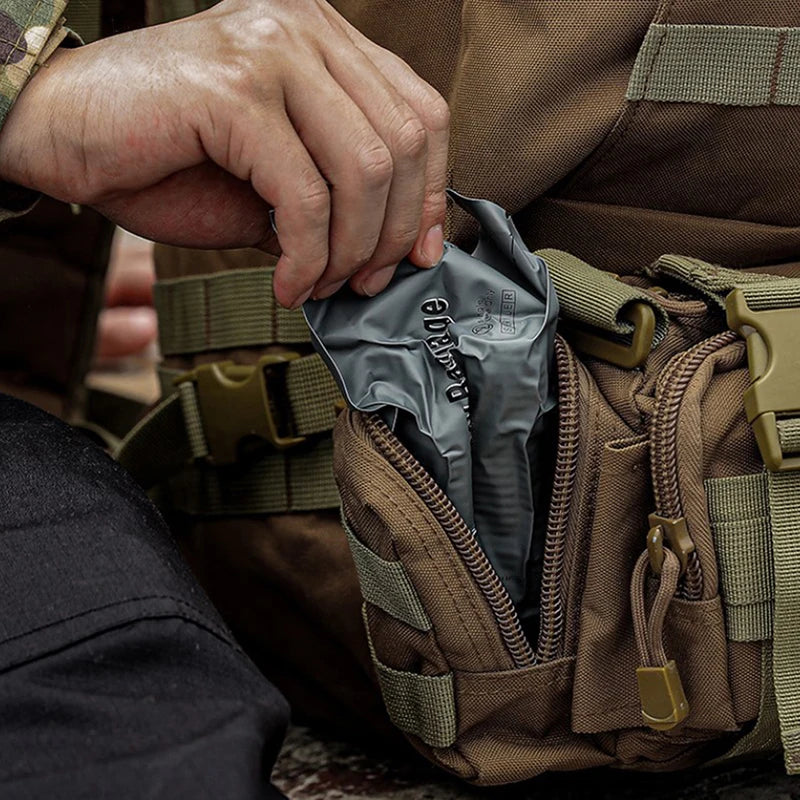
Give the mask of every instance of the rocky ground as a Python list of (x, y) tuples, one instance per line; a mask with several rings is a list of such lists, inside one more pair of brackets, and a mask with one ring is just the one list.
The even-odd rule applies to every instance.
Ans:
[(722, 771), (696, 771), (676, 776), (631, 774), (606, 770), (570, 775), (547, 776), (521, 786), (489, 790), (470, 787), (448, 778), (420, 761), (410, 761), (406, 755), (365, 751), (362, 747), (317, 734), (306, 728), (296, 727), (291, 730), (274, 775), (275, 782), (291, 800), (544, 800), (578, 800), (584, 798), (595, 800), (738, 800), (800, 800), (800, 778), (786, 776), (780, 760), (752, 764)]

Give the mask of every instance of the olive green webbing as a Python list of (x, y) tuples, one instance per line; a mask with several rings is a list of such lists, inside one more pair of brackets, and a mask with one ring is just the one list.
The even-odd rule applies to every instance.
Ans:
[(753, 728), (744, 736), (725, 754), (709, 763), (705, 766), (714, 767), (726, 762), (747, 756), (766, 755), (778, 752), (781, 748), (780, 731), (773, 679), (772, 648), (770, 643), (764, 642), (762, 648), (762, 678), (761, 697), (758, 718)]
[(798, 548), (798, 531), (800, 527), (800, 471), (768, 472), (768, 479), (775, 578), (775, 602), (773, 648), (773, 666), (775, 689), (786, 767), (790, 774), (800, 773), (800, 552)]
[(267, 451), (243, 463), (220, 467), (199, 463), (184, 469), (170, 479), (160, 495), (170, 508), (195, 516), (232, 516), (289, 513), (338, 508), (340, 501), (333, 474), (332, 461), (332, 441), (327, 437), (310, 447), (290, 454), (279, 451)]
[(231, 270), (213, 274), (158, 281), (154, 287), (154, 303), (158, 315), (161, 352), (165, 355), (186, 355), (209, 351), (277, 344), (305, 344), (310, 342), (310, 334), (301, 311), (285, 309), (276, 302), (272, 289), (273, 268)]
[(760, 474), (705, 480), (709, 514), (719, 565), (721, 590), (724, 606), (728, 639), (735, 641), (761, 641), (771, 639), (773, 634), (774, 585), (768, 488), (766, 474)]
[(388, 715), (396, 727), (405, 732), (416, 736), (431, 747), (443, 748), (452, 746), (456, 740), (457, 725), (454, 682), (453, 673), (431, 676), (396, 670), (387, 666), (380, 661), (376, 653), (369, 629), (365, 606), (362, 612), (371, 655)]
[(671, 278), (687, 285), (701, 292), (720, 307), (724, 308), (727, 295), (734, 289), (741, 289), (744, 294), (748, 307), (754, 310), (766, 310), (800, 306), (800, 279), (730, 269), (710, 264), (701, 260), (679, 255), (664, 255), (647, 269), (647, 273), (653, 278)]
[(102, 17), (101, 12), (102, 0), (74, 0), (67, 6), (66, 17), (66, 25), (78, 34), (84, 43), (88, 44), (100, 38), (102, 34)]
[(352, 531), (343, 516), (342, 525), (345, 530), (358, 575), (362, 595), (364, 600), (380, 608), (388, 614), (421, 631), (431, 630), (432, 624), (410, 579), (401, 562), (384, 560), (363, 544)]
[(661, 306), (643, 290), (623, 283), (610, 273), (595, 268), (567, 252), (544, 248), (534, 253), (545, 261), (556, 289), (562, 315), (572, 321), (620, 335), (632, 335), (634, 327), (623, 315), (624, 310), (635, 302), (645, 303), (652, 308), (656, 316), (656, 325), (653, 346), (661, 342), (667, 332), (669, 323), (668, 316)]
[(800, 105), (800, 28), (750, 26), (653, 24), (649, 29), (639, 52), (629, 83), (626, 96), (629, 101), (646, 101), (717, 104), (739, 106)]
[(788, 453), (800, 453), (800, 419), (792, 418), (791, 419), (779, 420), (776, 423), (778, 430), (779, 439), (783, 452)]
[[(339, 507), (339, 499), (332, 470), (332, 447), (329, 439), (284, 451), (269, 450), (251, 462), (225, 467), (215, 467), (201, 463), (209, 453), (194, 383), (185, 382), (138, 423), (125, 438), (116, 454), (117, 460), (147, 489), (169, 481), (169, 495), (176, 508), (189, 513), (205, 515), (280, 513)], [(289, 410), (303, 424), (294, 426), (298, 436), (311, 436), (329, 431), (335, 420), (335, 413), (310, 412), (306, 409), (320, 399), (300, 394)], [(316, 361), (321, 369), (326, 369), (316, 355), (288, 363), (288, 369), (305, 361)]]

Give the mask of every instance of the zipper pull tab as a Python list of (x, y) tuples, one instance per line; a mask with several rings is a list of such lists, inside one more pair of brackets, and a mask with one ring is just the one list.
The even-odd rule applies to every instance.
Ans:
[[(631, 604), (635, 637), (638, 651), (643, 665), (636, 670), (644, 725), (662, 731), (670, 730), (686, 719), (689, 713), (689, 707), (675, 661), (667, 658), (663, 644), (663, 627), (666, 614), (677, 588), (681, 573), (681, 564), (677, 555), (672, 550), (663, 548), (663, 532), (657, 524), (648, 535), (648, 551), (642, 554), (635, 567), (631, 589)], [(659, 580), (659, 587), (648, 616), (645, 604), (645, 585), (648, 569), (654, 556), (659, 559), (658, 570), (653, 569)]]
[(636, 670), (644, 724), (655, 730), (664, 731), (673, 729), (688, 716), (689, 708), (675, 660), (669, 660), (666, 665), (658, 667), (640, 667)]

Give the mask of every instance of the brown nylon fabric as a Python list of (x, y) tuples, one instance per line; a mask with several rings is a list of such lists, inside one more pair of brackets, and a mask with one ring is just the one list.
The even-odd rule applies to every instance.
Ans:
[(6, 391), (33, 402), (58, 415), (74, 417), (82, 411), (82, 385), (93, 351), (96, 318), (102, 304), (104, 276), (109, 256), (113, 227), (95, 211), (83, 208), (76, 216), (69, 205), (46, 198), (30, 214), (4, 223), (0, 232), (0, 259), (5, 268), (0, 273), (2, 305), (0, 316), (0, 379)]
[[(710, 475), (724, 477), (761, 471), (761, 464), (741, 403), (730, 402), (748, 386), (743, 343), (725, 334), (720, 312), (684, 295), (656, 295), (673, 320), (667, 337), (641, 371), (621, 370), (595, 359), (584, 359), (572, 380), (578, 396), (580, 443), (571, 495), (560, 590), (565, 622), (555, 659), (527, 669), (493, 670), (469, 654), (478, 636), (485, 640), (483, 657), (504, 647), (485, 638), (493, 617), (452, 616), (453, 570), (461, 555), (447, 547), (435, 500), (424, 504), (371, 440), (361, 414), (342, 414), (336, 429), (336, 469), (346, 516), (362, 542), (384, 558), (403, 562), (434, 629), (424, 634), (368, 605), (367, 621), (378, 659), (396, 668), (425, 675), (455, 675), (458, 732), (452, 749), (430, 749), (410, 734), (412, 743), (435, 762), (473, 782), (491, 784), (521, 780), (542, 771), (614, 764), (649, 770), (681, 769), (721, 753), (758, 714), (760, 693), (760, 644), (728, 643), (703, 480)], [(649, 512), (662, 512), (654, 492), (652, 469), (657, 459), (671, 459), (677, 472), (675, 488), (703, 571), (696, 599), (673, 598), (668, 604), (660, 641), (667, 658), (676, 659), (690, 709), (688, 720), (671, 731), (657, 732), (643, 726), (635, 671), (643, 662), (634, 640), (628, 587), (634, 564), (645, 549)], [(653, 430), (667, 419), (659, 397), (679, 385), (678, 403), (667, 406), (677, 443), (674, 451), (654, 450)], [(645, 614), (651, 608), (658, 580), (651, 576), (646, 587)], [(697, 351), (703, 355), (687, 374), (685, 354)], [(462, 607), (481, 605), (464, 594)]]

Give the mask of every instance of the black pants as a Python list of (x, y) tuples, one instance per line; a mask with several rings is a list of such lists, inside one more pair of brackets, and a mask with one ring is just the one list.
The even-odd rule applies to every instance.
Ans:
[(7, 800), (105, 798), (116, 800), (155, 798), (217, 800), (283, 797), (269, 783), (269, 775), (289, 717), (285, 701), (242, 653), (185, 566), (160, 516), (120, 467), (95, 446), (57, 420), (19, 401), (0, 395), (0, 798)]

